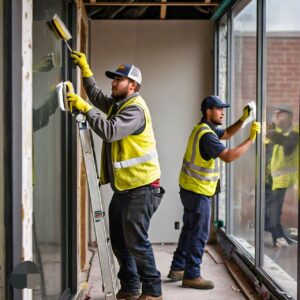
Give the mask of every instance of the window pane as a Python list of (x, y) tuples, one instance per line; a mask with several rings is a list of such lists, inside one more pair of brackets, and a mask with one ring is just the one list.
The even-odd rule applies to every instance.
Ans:
[[(219, 51), (218, 56), (219, 60), (218, 71), (218, 95), (223, 99), (227, 101), (227, 33), (228, 35), (227, 28), (227, 16), (225, 15), (221, 20), (219, 26), (219, 42), (218, 49)], [(225, 163), (221, 162), (221, 176), (220, 180), (221, 188), (221, 193), (219, 193), (218, 219), (222, 222), (220, 225), (226, 226), (225, 217), (225, 210), (226, 206), (225, 204), (226, 192), (225, 188), (226, 184), (225, 175)]]
[(62, 80), (61, 76), (62, 70), (62, 43), (50, 28), (48, 24), (49, 19), (56, 13), (61, 16), (63, 1), (39, 1), (33, 1), (33, 57), (33, 215), (34, 219), (33, 232), (34, 260), (39, 266), (42, 273), (42, 281), (41, 286), (33, 291), (34, 299), (57, 299), (62, 291), (61, 281), (62, 263), (61, 234), (62, 229), (61, 220), (61, 204), (62, 200), (61, 195), (61, 170), (63, 166), (61, 159), (62, 147), (62, 135), (61, 113), (58, 107), (56, 93), (56, 85)]
[[(233, 69), (232, 101), (231, 110), (231, 119), (234, 123), (242, 114), (243, 108), (249, 101), (256, 101), (256, 1), (251, 1), (247, 6), (239, 7), (233, 11), (233, 59), (232, 63)], [(232, 202), (232, 232), (239, 240), (242, 245), (249, 251), (251, 255), (254, 255), (254, 246), (255, 202), (255, 148), (253, 145), (244, 155), (230, 165), (231, 171), (230, 179), (231, 183), (230, 198)], [(231, 147), (235, 147), (244, 141), (249, 135), (249, 125), (237, 132), (232, 141)]]
[(300, 4), (298, 0), (288, 0), (288, 5), (279, 0), (267, 0), (266, 10), (267, 14), (266, 23), (267, 33), (266, 64), (266, 115), (267, 133), (265, 149), (266, 159), (265, 204), (264, 267), (266, 271), (272, 274), (272, 278), (277, 281), (284, 287), (296, 298), (297, 281), (297, 245), (290, 239), (297, 240), (298, 236), (298, 186), (299, 132), (300, 53), (300, 21), (299, 16)]

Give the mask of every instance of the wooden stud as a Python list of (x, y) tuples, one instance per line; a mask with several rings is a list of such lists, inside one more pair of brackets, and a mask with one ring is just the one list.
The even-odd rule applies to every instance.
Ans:
[(162, 2), (160, 14), (160, 19), (166, 19), (166, 17), (167, 5), (166, 7), (167, 0), (162, 0)]

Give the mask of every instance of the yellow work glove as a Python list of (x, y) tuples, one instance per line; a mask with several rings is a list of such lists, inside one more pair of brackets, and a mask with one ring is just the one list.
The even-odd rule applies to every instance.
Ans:
[(251, 126), (250, 130), (249, 139), (254, 142), (256, 138), (257, 134), (259, 134), (261, 130), (261, 127), (260, 122), (258, 122), (254, 121)]
[(73, 108), (75, 108), (79, 111), (84, 113), (85, 114), (93, 108), (90, 104), (89, 104), (83, 99), (78, 95), (73, 92), (71, 92), (67, 94), (67, 99), (71, 113), (73, 110)]
[(82, 74), (83, 77), (91, 77), (93, 74), (87, 62), (87, 60), (85, 54), (78, 51), (72, 51), (70, 55), (74, 63), (80, 67)]
[(74, 93), (75, 92), (74, 87), (72, 83), (73, 82), (67, 81), (65, 83), (67, 87), (67, 93), (73, 92)]

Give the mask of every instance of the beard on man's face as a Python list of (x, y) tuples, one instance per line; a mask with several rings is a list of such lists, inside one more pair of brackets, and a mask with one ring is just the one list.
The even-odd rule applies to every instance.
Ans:
[(114, 92), (112, 92), (111, 96), (113, 100), (115, 100), (117, 102), (123, 99), (127, 96), (127, 94), (124, 90), (124, 92), (121, 92), (114, 94)]
[(114, 95), (112, 94), (111, 96), (114, 101), (117, 102), (124, 98), (123, 96), (119, 95)]
[(214, 125), (222, 125), (223, 123), (223, 121), (219, 119), (215, 118), (214, 118), (211, 120)]

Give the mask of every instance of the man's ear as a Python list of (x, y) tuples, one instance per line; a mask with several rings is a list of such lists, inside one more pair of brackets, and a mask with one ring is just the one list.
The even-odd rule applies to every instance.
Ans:
[(212, 110), (213, 109), (209, 108), (207, 109), (206, 110), (206, 118), (210, 118), (212, 114)]
[(137, 83), (135, 81), (131, 81), (130, 84), (132, 85), (130, 85), (132, 90), (135, 90), (137, 87)]

